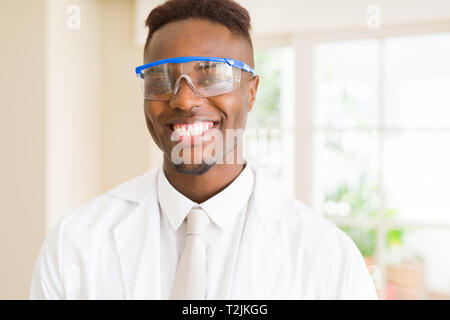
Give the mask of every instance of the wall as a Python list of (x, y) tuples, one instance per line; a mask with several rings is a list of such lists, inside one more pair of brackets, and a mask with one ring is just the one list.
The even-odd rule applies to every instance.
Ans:
[[(134, 2), (125, 0), (48, 0), (48, 32), (49, 36), (48, 57), (49, 74), (47, 91), (49, 97), (47, 135), (48, 146), (47, 177), (48, 228), (52, 226), (60, 217), (71, 209), (131, 178), (141, 174), (157, 163), (158, 154), (145, 125), (142, 98), (138, 82), (134, 74), (134, 67), (142, 63), (142, 48), (134, 44)], [(66, 26), (67, 15), (66, 8), (72, 4), (79, 5), (81, 12), (81, 30), (69, 30)]]
[[(99, 193), (102, 189), (102, 117), (101, 98), (102, 86), (101, 77), (101, 2), (89, 0), (47, 0), (47, 69), (48, 73), (46, 90), (48, 101), (46, 113), (47, 171), (46, 177), (47, 227), (50, 228), (66, 212)], [(80, 29), (68, 29), (67, 22), (70, 15), (65, 11), (71, 4), (80, 6)]]
[(134, 1), (120, 0), (111, 1), (105, 0), (102, 4), (102, 85), (103, 95), (102, 100), (104, 129), (103, 134), (104, 175), (103, 186), (104, 190), (114, 187), (119, 183), (144, 172), (150, 167), (157, 165), (161, 156), (159, 151), (153, 142), (145, 124), (142, 95), (139, 84), (134, 72), (135, 67), (142, 64), (143, 48), (135, 44), (134, 39), (135, 31), (134, 26), (135, 18)]
[[(140, 174), (159, 163), (161, 155), (153, 143), (145, 125), (142, 96), (133, 69), (142, 62), (142, 47), (134, 44), (134, 1), (122, 0), (8, 0), (0, 2), (1, 44), (0, 56), (2, 65), (0, 76), (1, 99), (1, 136), (2, 158), (0, 187), (2, 203), (0, 217), (0, 299), (27, 299), (34, 264), (46, 233), (67, 212), (124, 181)], [(66, 23), (70, 15), (66, 8), (76, 4), (81, 10), (80, 29), (69, 30)]]
[(43, 0), (1, 1), (0, 20), (3, 27), (0, 30), (1, 47), (0, 52), (1, 69), (0, 76), (0, 144), (1, 148), (0, 183), (1, 206), (0, 217), (0, 299), (24, 298), (29, 289), (32, 268), (45, 231), (45, 137), (44, 133), (45, 125), (45, 56), (44, 52), (45, 40), (45, 6)]

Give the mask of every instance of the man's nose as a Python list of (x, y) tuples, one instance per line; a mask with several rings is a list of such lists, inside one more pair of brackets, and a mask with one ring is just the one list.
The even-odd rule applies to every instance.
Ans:
[(204, 102), (204, 98), (196, 94), (189, 84), (187, 80), (183, 76), (180, 81), (178, 90), (174, 96), (170, 101), (169, 104), (171, 108), (176, 108), (185, 110), (189, 110), (193, 108), (193, 107), (197, 107), (201, 106)]

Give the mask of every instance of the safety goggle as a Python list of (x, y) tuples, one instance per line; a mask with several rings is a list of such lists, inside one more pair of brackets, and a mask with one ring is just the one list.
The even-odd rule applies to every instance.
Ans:
[(216, 96), (229, 93), (239, 88), (241, 81), (241, 72), (244, 71), (251, 73), (254, 77), (255, 73), (250, 66), (240, 61), (228, 58), (206, 57), (179, 57), (175, 58), (165, 59), (143, 65), (136, 68), (136, 74), (140, 81), (145, 100), (169, 101), (176, 95), (180, 86), (180, 82), (184, 78), (190, 87), (196, 95), (204, 97)]

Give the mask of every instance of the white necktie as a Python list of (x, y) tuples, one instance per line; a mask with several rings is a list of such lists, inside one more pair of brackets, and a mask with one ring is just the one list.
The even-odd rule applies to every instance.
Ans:
[(172, 291), (171, 299), (195, 300), (200, 299), (205, 299), (206, 277), (206, 253), (205, 242), (202, 234), (207, 228), (210, 222), (209, 218), (205, 211), (198, 207), (193, 207), (187, 216), (187, 237), (185, 247), (180, 260), (178, 266)]

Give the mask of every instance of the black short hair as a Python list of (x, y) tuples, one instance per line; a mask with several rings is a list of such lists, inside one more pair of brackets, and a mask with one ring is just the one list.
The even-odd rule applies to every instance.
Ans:
[(154, 8), (150, 13), (146, 21), (146, 25), (149, 30), (148, 36), (145, 45), (146, 49), (154, 32), (163, 26), (171, 22), (194, 18), (204, 19), (216, 23), (218, 23), (226, 27), (235, 35), (243, 38), (249, 41), (251, 48), (253, 48), (250, 34), (251, 28), (250, 16), (247, 10), (233, 0), (169, 0), (164, 3)]

